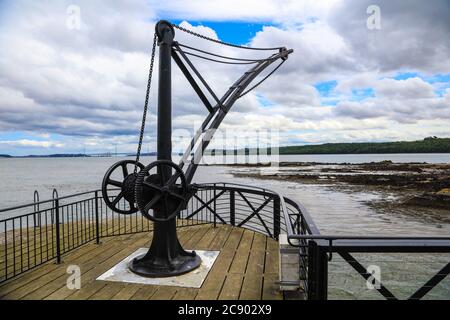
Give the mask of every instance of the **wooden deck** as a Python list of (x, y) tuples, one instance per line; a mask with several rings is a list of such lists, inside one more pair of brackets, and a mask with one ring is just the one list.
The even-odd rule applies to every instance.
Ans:
[[(276, 283), (278, 279), (278, 245), (276, 241), (263, 235), (245, 229), (222, 225), (215, 228), (210, 225), (183, 227), (178, 230), (180, 240), (184, 248), (200, 250), (221, 250), (219, 255), (202, 286), (198, 289), (167, 286), (145, 285), (94, 280), (99, 276), (140, 247), (148, 247), (150, 239), (149, 233), (143, 233), (103, 238), (100, 245), (92, 243), (83, 246), (63, 256), (63, 263), (59, 265), (49, 262), (0, 285), (0, 299), (93, 299), (120, 300), (137, 299), (141, 300), (154, 299), (197, 299), (201, 300), (232, 299), (284, 299)], [(81, 290), (71, 290), (67, 288), (66, 281), (69, 276), (66, 272), (68, 265), (78, 265), (81, 270)]]

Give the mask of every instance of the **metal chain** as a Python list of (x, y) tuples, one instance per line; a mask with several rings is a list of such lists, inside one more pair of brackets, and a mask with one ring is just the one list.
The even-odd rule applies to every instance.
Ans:
[[(137, 163), (139, 162), (143, 140), (144, 135), (146, 118), (148, 109), (149, 98), (151, 86), (151, 80), (153, 71), (154, 61), (156, 49), (157, 39), (157, 35), (155, 31), (153, 41), (148, 79), (144, 108), (141, 126), (139, 139), (137, 151), (136, 156), (136, 160), (134, 168), (134, 173), (137, 173), (138, 167)], [(172, 24), (173, 27), (179, 30), (200, 38), (220, 44), (232, 47), (244, 49), (255, 50), (279, 50), (283, 47), (265, 48), (258, 48), (242, 46), (229, 43), (214, 39), (195, 32), (191, 30), (185, 28), (178, 25)]]
[(180, 26), (175, 24), (172, 24), (173, 27), (187, 33), (200, 38), (220, 44), (237, 48), (253, 50), (277, 50), (282, 49), (282, 47), (266, 48), (259, 48), (242, 46), (230, 43), (225, 42), (215, 39), (206, 36)]
[(154, 33), (153, 42), (151, 55), (151, 59), (149, 71), (147, 87), (143, 114), (141, 126), (138, 146), (136, 156), (136, 160), (134, 168), (134, 173), (137, 173), (138, 165), (137, 165), (139, 161), (145, 128), (145, 125), (148, 107), (149, 99), (151, 84), (151, 80), (153, 71), (154, 61), (156, 49), (157, 40), (157, 36), (156, 32)]

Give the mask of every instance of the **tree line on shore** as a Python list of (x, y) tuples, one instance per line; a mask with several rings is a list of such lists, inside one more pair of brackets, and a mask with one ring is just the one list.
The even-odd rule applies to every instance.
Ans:
[[(397, 153), (450, 153), (450, 138), (428, 137), (422, 140), (414, 141), (380, 142), (346, 143), (328, 143), (317, 145), (285, 146), (279, 146), (279, 154), (291, 155), (296, 154), (374, 154)], [(211, 150), (210, 155), (222, 154), (255, 154), (259, 153), (255, 149), (249, 148), (237, 150)], [(266, 154), (270, 154), (271, 149), (268, 149)]]

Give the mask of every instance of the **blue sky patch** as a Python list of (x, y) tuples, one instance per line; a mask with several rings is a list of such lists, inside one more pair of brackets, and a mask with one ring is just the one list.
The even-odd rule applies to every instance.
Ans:
[(404, 73), (398, 73), (395, 77), (394, 75), (393, 79), (398, 80), (405, 80), (411, 78), (420, 77), (418, 73), (414, 72), (406, 72)]
[(52, 141), (59, 140), (57, 141), (63, 140), (63, 137), (59, 135), (54, 134), (50, 134), (47, 136), (38, 133), (34, 134), (29, 133), (20, 131), (16, 131), (12, 132), (6, 132), (0, 133), (0, 141), (7, 141), (24, 140), (45, 141)]
[(450, 74), (438, 74), (431, 76), (427, 77), (423, 77), (423, 80), (431, 84), (435, 83), (439, 83), (441, 82), (450, 84)]
[(374, 91), (373, 88), (363, 88), (361, 89), (352, 89), (352, 95), (350, 100), (353, 101), (361, 101), (368, 98), (376, 96)]
[(340, 98), (336, 97), (321, 97), (320, 102), (321, 102), (320, 105), (323, 106), (336, 106), (341, 100)]
[(435, 94), (440, 97), (443, 97), (446, 92), (450, 87), (450, 74), (436, 74), (438, 75), (428, 76), (430, 77), (425, 77), (424, 80), (425, 81), (433, 85)]
[(256, 97), (258, 101), (263, 107), (268, 108), (274, 105), (272, 102), (263, 96), (259, 94), (256, 94)]
[(430, 76), (425, 76), (420, 74), (416, 72), (406, 72), (402, 73), (399, 73), (391, 79), (400, 80), (405, 80), (411, 78), (419, 78), (431, 84), (436, 83), (442, 82), (446, 83), (450, 83), (450, 74), (438, 74)]
[[(240, 45), (247, 44), (256, 34), (258, 32), (262, 30), (264, 26), (269, 26), (274, 25), (268, 22), (264, 23), (254, 22), (256, 23), (242, 22), (237, 21), (233, 22), (227, 21), (228, 22), (206, 21), (186, 21), (195, 27), (200, 25), (211, 28), (216, 32), (220, 40), (231, 43)], [(172, 20), (172, 22), (176, 24), (180, 24), (183, 20)]]
[[(44, 144), (48, 142), (51, 144), (54, 143), (64, 143), (66, 139), (64, 136), (57, 134), (43, 134), (20, 131), (15, 131), (13, 132), (0, 132), (0, 154), (21, 155), (21, 156), (33, 154), (38, 155), (43, 154), (62, 153), (67, 152), (71, 153), (72, 151), (66, 148), (62, 148), (54, 145), (50, 145), (47, 147), (40, 145), (32, 145), (31, 142), (41, 142)], [(82, 152), (77, 150), (73, 153)]]
[(321, 97), (323, 96), (328, 97), (336, 86), (337, 85), (337, 81), (335, 80), (330, 80), (332, 81), (319, 82), (314, 85), (314, 86), (318, 91)]
[(333, 91), (337, 84), (337, 80), (333, 80), (329, 81), (319, 82), (315, 84), (314, 85), (314, 86), (319, 93), (320, 97), (321, 105), (323, 106), (327, 105), (331, 105), (335, 106), (340, 100), (337, 96), (333, 94)]

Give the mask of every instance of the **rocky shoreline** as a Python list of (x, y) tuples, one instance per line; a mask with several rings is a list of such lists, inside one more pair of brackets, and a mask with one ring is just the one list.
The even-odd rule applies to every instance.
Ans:
[(407, 196), (401, 199), (401, 204), (446, 209), (450, 209), (450, 164), (406, 163), (394, 163), (390, 161), (375, 162), (358, 164), (346, 163), (325, 163), (303, 162), (281, 162), (278, 169), (274, 170), (268, 165), (259, 164), (230, 165), (238, 170), (231, 171), (235, 177), (245, 177), (261, 179), (271, 179), (302, 182), (303, 183), (325, 183), (338, 186), (343, 184), (374, 187), (392, 191), (406, 191)]

